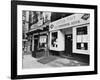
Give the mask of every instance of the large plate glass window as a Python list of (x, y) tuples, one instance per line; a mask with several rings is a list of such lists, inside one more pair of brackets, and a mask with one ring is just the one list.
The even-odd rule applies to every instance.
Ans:
[(58, 46), (57, 43), (57, 36), (58, 36), (57, 32), (52, 32), (51, 36), (52, 34), (52, 38), (51, 43), (52, 47), (57, 47)]
[(47, 44), (47, 35), (40, 35), (39, 40), (39, 48), (46, 48)]
[(76, 28), (76, 31), (77, 39), (80, 35), (80, 42), (77, 42), (76, 44), (76, 48), (82, 50), (88, 50), (88, 43), (83, 41), (83, 38), (85, 37), (82, 37), (88, 34), (87, 27), (88, 26), (84, 26), (82, 27)]

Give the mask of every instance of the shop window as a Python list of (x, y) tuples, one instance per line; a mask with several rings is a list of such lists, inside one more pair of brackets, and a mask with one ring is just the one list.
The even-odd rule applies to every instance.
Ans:
[(77, 43), (77, 49), (81, 49), (81, 43)]
[(57, 32), (53, 32), (52, 34), (52, 38), (51, 45), (54, 47), (58, 47), (57, 43), (56, 45), (57, 40), (57, 36), (58, 36)]
[(87, 34), (87, 26), (82, 27), (76, 29), (76, 34), (79, 35), (83, 35)]
[(46, 48), (47, 46), (47, 36), (42, 36), (44, 35), (40, 36), (39, 43), (39, 48)]
[(84, 47), (86, 51), (88, 48), (88, 43), (84, 43)]
[(45, 45), (47, 44), (43, 43), (39, 43), (39, 48), (45, 48)]
[(88, 43), (77, 43), (77, 49), (84, 50), (88, 50)]

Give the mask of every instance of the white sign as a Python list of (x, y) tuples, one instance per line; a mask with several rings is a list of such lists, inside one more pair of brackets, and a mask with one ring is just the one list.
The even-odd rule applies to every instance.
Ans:
[(79, 25), (89, 23), (89, 16), (86, 15), (86, 17), (87, 19), (82, 18), (85, 17), (85, 14), (73, 14), (73, 15), (60, 19), (51, 23), (50, 22), (49, 29), (50, 31), (60, 29), (66, 28)]

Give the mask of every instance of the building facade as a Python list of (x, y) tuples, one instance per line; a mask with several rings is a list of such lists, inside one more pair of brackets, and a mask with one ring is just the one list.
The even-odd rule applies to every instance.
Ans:
[(27, 38), (29, 43), (30, 50), (32, 54), (32, 56), (37, 57), (39, 57), (45, 55), (44, 53), (39, 53), (42, 51), (43, 52), (47, 50), (48, 48), (49, 33), (49, 26), (51, 14), (51, 12), (47, 12), (35, 11), (29, 11), (29, 29), (27, 33), (25, 34), (27, 34)]
[(58, 55), (60, 56), (65, 55), (65, 56), (69, 55), (78, 54), (85, 55), (89, 55), (90, 53), (90, 47), (89, 49), (90, 43), (90, 39), (89, 41), (90, 33), (89, 29), (90, 27), (90, 14), (86, 14), (82, 13), (82, 14), (64, 13), (47, 12), (37, 11), (23, 11), (23, 44), (24, 50), (28, 51), (26, 52), (31, 52), (33, 57), (37, 57), (53, 55)]
[(89, 41), (90, 34), (89, 30), (90, 26), (90, 21), (89, 16), (91, 15), (87, 14), (74, 14), (63, 18), (50, 23), (49, 27), (50, 35), (50, 49), (51, 51), (57, 53), (55, 54), (60, 54), (58, 53), (66, 55), (79, 54), (89, 55), (90, 53), (89, 54), (90, 48), (89, 49), (90, 43), (90, 39)]
[(22, 38), (23, 50), (24, 51), (29, 51), (28, 46), (28, 42), (26, 33), (28, 32), (29, 24), (29, 11), (22, 11), (22, 31), (23, 29), (22, 34), (23, 34)]

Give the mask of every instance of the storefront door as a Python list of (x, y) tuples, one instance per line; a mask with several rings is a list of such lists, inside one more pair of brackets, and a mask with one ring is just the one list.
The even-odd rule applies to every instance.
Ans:
[(38, 39), (34, 39), (34, 51), (37, 51), (38, 49)]
[(72, 51), (72, 34), (69, 34), (65, 35), (65, 55), (71, 55)]

